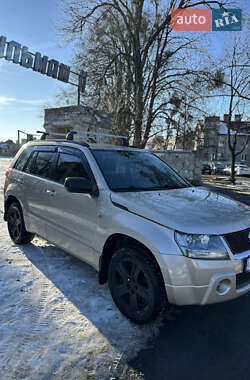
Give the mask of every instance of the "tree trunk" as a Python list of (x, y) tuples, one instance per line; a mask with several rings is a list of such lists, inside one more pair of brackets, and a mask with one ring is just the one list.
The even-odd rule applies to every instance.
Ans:
[(137, 147), (141, 146), (142, 135), (143, 113), (144, 106), (143, 97), (143, 82), (141, 66), (140, 62), (140, 58), (138, 56), (138, 64), (135, 83), (135, 107), (134, 128), (134, 136), (133, 145)]
[(232, 155), (231, 168), (231, 180), (232, 184), (236, 185), (235, 184), (235, 158), (236, 158), (234, 153), (232, 152), (231, 151)]

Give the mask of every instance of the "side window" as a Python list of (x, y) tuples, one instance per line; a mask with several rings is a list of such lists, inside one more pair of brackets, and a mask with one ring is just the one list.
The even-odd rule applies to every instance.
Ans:
[(83, 165), (81, 158), (71, 154), (61, 153), (60, 152), (59, 156), (53, 179), (61, 183), (65, 183), (64, 182), (67, 177), (82, 177), (89, 178), (89, 177)]
[(34, 159), (36, 152), (32, 152), (30, 156), (23, 169), (23, 172), (31, 174), (29, 173), (32, 173), (32, 169), (34, 161)]
[(38, 152), (32, 171), (32, 174), (40, 176), (44, 178), (51, 178), (50, 171), (51, 173), (51, 169), (55, 155), (55, 153), (53, 152), (48, 152), (44, 151), (46, 152)]
[(21, 171), (23, 171), (24, 168), (33, 149), (27, 148), (21, 154), (14, 165), (14, 169)]

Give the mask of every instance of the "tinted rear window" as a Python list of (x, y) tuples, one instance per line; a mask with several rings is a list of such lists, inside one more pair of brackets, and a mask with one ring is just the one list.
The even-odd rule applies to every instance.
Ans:
[(36, 154), (36, 152), (32, 152), (30, 156), (23, 169), (23, 172), (28, 173), (32, 173), (32, 169), (34, 161), (34, 158)]
[(51, 170), (55, 155), (55, 153), (51, 152), (38, 152), (32, 171), (32, 174), (40, 176), (44, 178), (51, 178)]
[(27, 148), (29, 149), (25, 149), (21, 154), (14, 165), (14, 169), (21, 171), (23, 170), (29, 158), (32, 151), (32, 148)]

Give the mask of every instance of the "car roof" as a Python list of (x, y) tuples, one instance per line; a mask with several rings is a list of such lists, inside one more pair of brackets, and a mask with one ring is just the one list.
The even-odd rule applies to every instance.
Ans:
[(28, 146), (51, 145), (64, 145), (73, 146), (75, 145), (84, 147), (88, 148), (92, 150), (111, 150), (138, 151), (142, 152), (143, 151), (147, 152), (148, 150), (132, 147), (115, 145), (107, 144), (98, 144), (90, 143), (83, 141), (77, 141), (58, 139), (49, 139), (47, 140), (34, 140), (29, 142), (25, 144), (28, 148)]
[(89, 144), (92, 151), (93, 150), (121, 150), (128, 151), (126, 150), (133, 151), (146, 151), (148, 150), (142, 149), (141, 149), (133, 147), (120, 146), (116, 145), (106, 144)]

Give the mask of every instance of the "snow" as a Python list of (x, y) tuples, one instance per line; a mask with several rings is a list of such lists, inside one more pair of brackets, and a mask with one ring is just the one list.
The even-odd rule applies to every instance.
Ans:
[[(0, 217), (0, 303), (1, 307), (0, 318), (0, 368), (1, 378), (6, 380), (33, 379), (73, 380), (90, 379), (110, 379), (119, 377), (119, 372), (123, 363), (128, 359), (136, 355), (138, 351), (146, 347), (146, 343), (158, 333), (161, 322), (159, 320), (149, 325), (137, 326), (126, 319), (118, 310), (113, 302), (107, 285), (98, 285), (97, 272), (89, 266), (38, 237), (30, 244), (19, 246), (14, 245), (9, 238), (6, 223)], [(0, 214), (3, 215), (3, 194), (4, 174), (9, 165), (10, 160), (6, 158), (0, 158)]]

